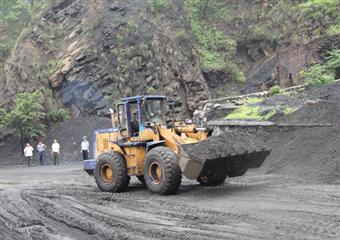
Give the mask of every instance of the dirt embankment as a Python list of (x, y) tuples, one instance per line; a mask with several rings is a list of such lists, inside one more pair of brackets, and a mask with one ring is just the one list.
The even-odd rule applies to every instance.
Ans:
[(331, 126), (321, 127), (302, 127), (280, 128), (270, 128), (266, 129), (264, 135), (268, 143), (272, 148), (272, 152), (264, 164), (263, 169), (269, 173), (282, 173), (295, 176), (310, 181), (334, 182), (340, 180), (340, 81), (317, 89), (312, 89), (307, 92), (307, 96), (315, 102), (306, 105), (297, 111), (280, 119), (277, 124), (306, 124), (331, 124)]
[[(269, 173), (282, 174), (298, 178), (302, 181), (311, 182), (331, 183), (340, 182), (340, 82), (336, 82), (319, 88), (312, 88), (303, 93), (303, 97), (299, 96), (296, 100), (299, 104), (303, 102), (306, 104), (292, 114), (281, 116), (276, 123), (281, 126), (273, 126), (258, 128), (249, 128), (223, 129), (227, 131), (232, 131), (232, 134), (228, 132), (224, 134), (223, 138), (230, 136), (230, 140), (226, 140), (225, 142), (233, 141), (234, 146), (249, 146), (250, 150), (253, 144), (249, 142), (252, 139), (261, 139), (272, 151), (262, 166), (258, 171), (265, 173)], [(246, 140), (241, 141), (240, 136), (248, 136)], [(273, 97), (266, 101), (268, 102), (274, 100), (279, 98)], [(234, 147), (229, 147), (232, 152)], [(312, 126), (314, 125), (326, 125), (324, 126)], [(289, 124), (289, 127), (282, 127)], [(215, 155), (221, 153), (218, 151)], [(225, 149), (221, 152), (229, 150)]]

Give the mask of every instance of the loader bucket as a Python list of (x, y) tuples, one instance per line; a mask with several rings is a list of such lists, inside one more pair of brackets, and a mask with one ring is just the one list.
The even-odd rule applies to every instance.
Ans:
[(245, 141), (237, 142), (232, 138), (227, 138), (224, 136), (215, 136), (201, 142), (190, 144), (183, 144), (178, 146), (178, 157), (179, 155), (178, 163), (184, 175), (191, 180), (203, 176), (208, 176), (217, 174), (220, 175), (226, 175), (230, 177), (234, 177), (244, 175), (249, 168), (256, 168), (260, 167), (266, 158), (270, 154), (270, 150), (264, 146), (262, 141), (252, 138), (249, 141), (249, 135)]

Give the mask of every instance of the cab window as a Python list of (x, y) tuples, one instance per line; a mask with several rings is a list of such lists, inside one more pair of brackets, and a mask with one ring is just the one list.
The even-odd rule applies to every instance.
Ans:
[(164, 114), (164, 110), (163, 101), (161, 100), (146, 100), (144, 105), (145, 115), (145, 122), (152, 122), (164, 124), (165, 122)]

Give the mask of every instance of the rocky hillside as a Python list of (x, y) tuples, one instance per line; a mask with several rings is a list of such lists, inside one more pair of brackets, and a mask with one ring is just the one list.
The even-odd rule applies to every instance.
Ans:
[[(287, 85), (287, 80), (293, 78), (288, 84), (296, 84), (300, 82), (298, 74), (300, 69), (323, 59), (326, 50), (340, 47), (340, 5), (338, 0), (279, 1), (189, 0), (43, 0), (38, 7), (34, 7), (37, 1), (28, 1), (35, 12), (34, 18), (21, 20), (26, 22), (13, 47), (2, 53), (1, 59), (0, 94), (0, 105), (11, 106), (11, 101), (18, 92), (42, 89), (46, 98), (45, 105), (46, 109), (52, 109), (62, 105), (69, 107), (75, 114), (84, 113), (93, 113), (124, 96), (139, 94), (164, 94), (172, 96), (182, 101), (187, 112), (191, 112), (198, 101), (205, 99), (243, 91), (255, 91), (261, 83)], [(308, 49), (299, 53), (300, 59), (305, 59), (310, 56), (308, 61), (293, 60), (291, 65), (296, 67), (296, 62), (302, 63), (292, 70), (279, 68), (287, 65), (287, 56), (294, 57), (296, 51), (312, 40), (316, 41), (315, 54), (309, 54)], [(2, 36), (8, 36), (10, 25), (2, 24), (1, 28)], [(286, 75), (278, 74), (277, 69), (286, 70)], [(6, 12), (2, 11), (1, 16), (6, 24)], [(320, 37), (325, 40), (314, 40)]]

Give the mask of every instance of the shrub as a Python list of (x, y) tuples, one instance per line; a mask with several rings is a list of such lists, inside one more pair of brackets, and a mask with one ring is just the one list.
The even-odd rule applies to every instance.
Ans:
[(320, 86), (327, 83), (334, 81), (334, 74), (331, 73), (325, 69), (322, 65), (318, 64), (316, 65), (315, 65), (309, 69), (304, 71), (301, 71), (300, 74), (305, 80), (308, 85), (315, 86)]
[(48, 113), (47, 115), (47, 119), (54, 122), (60, 122), (68, 120), (71, 116), (69, 111), (65, 109), (56, 109), (58, 110), (53, 110)]
[(280, 87), (277, 85), (272, 86), (269, 90), (269, 96), (273, 96), (273, 95), (281, 93), (280, 92)]
[(333, 50), (328, 52), (329, 56), (327, 57), (325, 62), (321, 64), (316, 64), (307, 69), (300, 72), (300, 76), (304, 78), (308, 85), (314, 86), (318, 86), (334, 81), (336, 77), (339, 77), (340, 73), (340, 50)]
[(154, 94), (158, 91), (154, 88), (155, 87), (149, 86), (147, 87), (146, 88), (146, 93), (152, 95), (150, 94)]
[(244, 74), (239, 68), (236, 64), (232, 63), (229, 63), (227, 67), (233, 80), (239, 83), (243, 83), (242, 84), (245, 82), (246, 78), (244, 75)]

